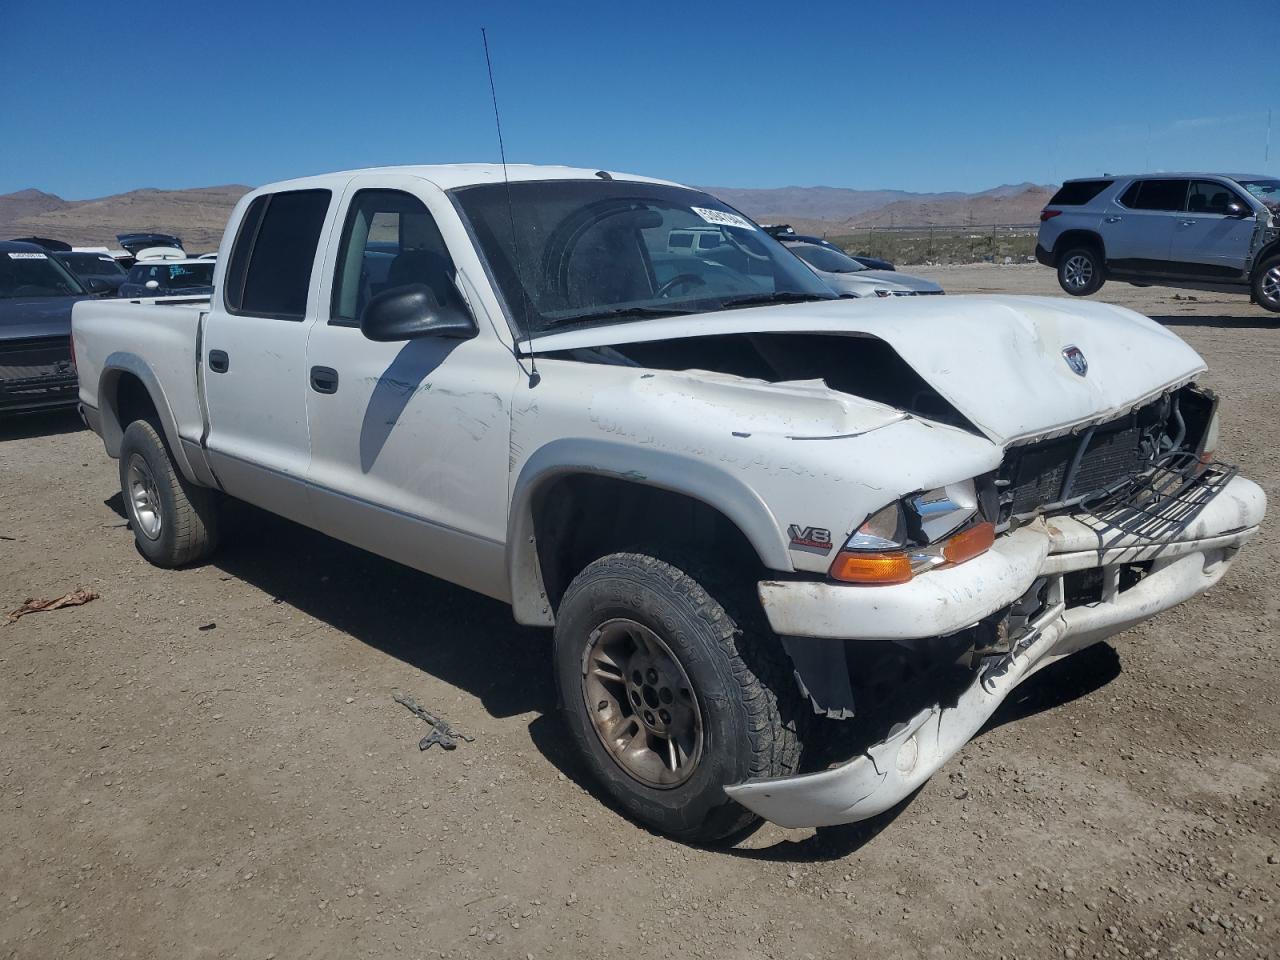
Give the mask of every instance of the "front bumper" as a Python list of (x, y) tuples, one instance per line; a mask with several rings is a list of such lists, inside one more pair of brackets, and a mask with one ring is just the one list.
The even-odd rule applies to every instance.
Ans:
[[(748, 781), (725, 788), (733, 799), (767, 819), (787, 827), (832, 825), (865, 819), (889, 809), (913, 792), (978, 732), (1016, 685), (1043, 667), (1207, 590), (1225, 574), (1239, 548), (1255, 534), (1266, 510), (1265, 493), (1251, 481), (1235, 475), (1175, 535), (1163, 539), (1117, 531), (1102, 519), (1085, 515), (1044, 519), (1002, 538), (989, 553), (959, 566), (929, 572), (904, 585), (870, 587), (804, 582), (767, 582), (760, 585), (761, 598), (773, 629), (782, 635), (830, 638), (904, 640), (949, 635), (1009, 606), (1045, 579), (1048, 601), (1005, 657), (990, 659), (952, 707), (933, 706), (906, 720), (891, 736), (848, 762), (823, 771), (791, 777)], [(1103, 585), (1100, 601), (1070, 606), (1063, 583), (1064, 574), (1101, 567)], [(1123, 590), (1121, 566), (1148, 563), (1147, 575)]]

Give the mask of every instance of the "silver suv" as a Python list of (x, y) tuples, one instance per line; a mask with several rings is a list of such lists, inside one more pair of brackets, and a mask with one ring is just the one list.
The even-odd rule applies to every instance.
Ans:
[(1210, 291), (1251, 292), (1254, 301), (1269, 311), (1280, 312), (1280, 179), (1259, 175), (1161, 174), (1067, 180), (1041, 213), (1036, 256), (1040, 263), (1057, 268), (1060, 287), (1069, 294), (1083, 296), (1096, 292), (1108, 278), (1140, 285), (1159, 285)]

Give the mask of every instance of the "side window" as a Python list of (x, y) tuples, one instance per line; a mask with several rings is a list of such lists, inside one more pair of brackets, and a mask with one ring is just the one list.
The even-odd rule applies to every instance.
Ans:
[(1119, 198), (1119, 203), (1131, 209), (1136, 209), (1138, 195), (1142, 185), (1142, 180), (1132, 182)]
[(127, 277), (127, 282), (134, 284), (140, 284), (145, 282), (145, 268), (140, 266), (133, 266), (130, 270)]
[(1226, 215), (1228, 203), (1236, 202), (1243, 203), (1237, 195), (1222, 183), (1211, 181), (1193, 181), (1188, 196), (1187, 211), (1195, 213), (1208, 213)]
[(308, 289), (321, 231), (331, 196), (329, 190), (301, 190), (265, 195), (254, 200), (246, 211), (232, 252), (225, 295), (227, 309), (232, 313), (300, 321), (305, 313)]
[(357, 192), (351, 202), (343, 229), (333, 287), (330, 322), (337, 325), (357, 325), (368, 300), (388, 290), (418, 284), (429, 286), (439, 304), (462, 305), (455, 283), (456, 270), (434, 219), (419, 199), (401, 191), (370, 189)]
[(1179, 212), (1185, 209), (1186, 197), (1189, 184), (1187, 180), (1177, 179), (1149, 179), (1141, 181), (1135, 204), (1125, 203), (1133, 209), (1140, 210), (1170, 212)]

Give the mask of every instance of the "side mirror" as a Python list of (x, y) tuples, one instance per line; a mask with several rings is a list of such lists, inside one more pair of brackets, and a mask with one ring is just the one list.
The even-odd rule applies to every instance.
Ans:
[(158, 281), (153, 279), (145, 282), (144, 288), (151, 291), (158, 290), (160, 285)]
[(395, 342), (431, 336), (453, 339), (469, 339), (479, 332), (472, 317), (464, 310), (455, 306), (442, 306), (429, 286), (420, 283), (397, 287), (380, 293), (369, 301), (360, 317), (360, 328), (365, 337), (376, 342)]
[(88, 292), (94, 295), (100, 295), (108, 292), (112, 289), (108, 283), (98, 278), (89, 278), (83, 281), (84, 286)]
[(1225, 212), (1227, 216), (1241, 219), (1246, 218), (1252, 215), (1252, 211), (1244, 205), (1237, 201), (1233, 201), (1226, 204)]

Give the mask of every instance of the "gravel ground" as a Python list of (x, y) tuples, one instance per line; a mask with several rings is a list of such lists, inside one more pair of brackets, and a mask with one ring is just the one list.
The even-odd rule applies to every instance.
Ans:
[[(88, 605), (28, 616), (0, 630), (0, 956), (7, 957), (667, 957), (1267, 957), (1280, 955), (1280, 737), (1277, 593), (1267, 572), (1280, 559), (1273, 522), (1214, 591), (1037, 676), (954, 761), (903, 806), (867, 824), (807, 832), (766, 826), (733, 849), (690, 848), (651, 834), (617, 814), (582, 776), (555, 712), (547, 633), (515, 627), (504, 607), (247, 508), (233, 509), (228, 544), (211, 565), (172, 573), (149, 567), (136, 552), (122, 520), (115, 465), (73, 417), (58, 415), (0, 425), (0, 610), (83, 586), (102, 595)], [(1205, 355), (1224, 400), (1224, 452), (1280, 501), (1280, 328), (1243, 298), (1109, 285), (1099, 295), (1158, 317)], [(1057, 293), (1051, 270), (1023, 265), (923, 269), (951, 292)], [(425, 726), (391, 699), (404, 690), (477, 739), (449, 753), (416, 749)]]

